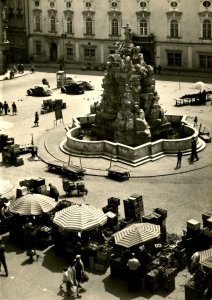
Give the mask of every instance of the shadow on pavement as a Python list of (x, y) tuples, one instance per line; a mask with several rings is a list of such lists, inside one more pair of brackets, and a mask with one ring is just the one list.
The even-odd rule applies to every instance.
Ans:
[(62, 275), (63, 268), (68, 266), (69, 264), (69, 262), (61, 257), (59, 257), (55, 255), (55, 250), (53, 245), (52, 247), (47, 250), (48, 251), (43, 252), (43, 259), (42, 266), (46, 268), (52, 272), (57, 273), (61, 273)]

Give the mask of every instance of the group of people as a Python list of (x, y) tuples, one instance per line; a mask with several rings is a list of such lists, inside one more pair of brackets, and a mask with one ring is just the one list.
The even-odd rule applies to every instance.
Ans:
[(68, 268), (64, 268), (62, 282), (60, 286), (61, 290), (63, 288), (63, 284), (65, 284), (67, 294), (71, 296), (77, 296), (77, 298), (81, 298), (80, 292), (80, 288), (82, 288), (82, 285), (81, 285), (83, 282), (88, 280), (88, 278), (86, 274), (84, 269), (84, 265), (81, 258), (81, 255), (76, 255), (76, 258), (71, 262), (69, 267)]
[[(6, 100), (5, 102), (4, 100), (4, 103), (0, 102), (0, 114), (1, 116), (4, 112), (4, 115), (8, 115), (8, 114), (10, 111), (9, 105)], [(17, 106), (15, 102), (13, 102), (11, 106), (12, 108), (12, 113), (13, 115), (17, 114)]]
[[(197, 152), (197, 146), (195, 137), (193, 137), (191, 143), (191, 152), (190, 161), (193, 162), (195, 158), (197, 162), (199, 159)], [(181, 167), (181, 163), (183, 154), (181, 150), (179, 149), (177, 153), (177, 162), (176, 169), (179, 169)]]

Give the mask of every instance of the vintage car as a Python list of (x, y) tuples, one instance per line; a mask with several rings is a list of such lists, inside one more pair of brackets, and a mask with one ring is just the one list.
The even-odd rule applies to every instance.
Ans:
[(79, 81), (76, 83), (81, 84), (79, 85), (83, 87), (85, 91), (88, 90), (86, 91), (90, 90), (94, 90), (94, 86), (89, 82), (87, 81)]
[(77, 82), (73, 82), (68, 84), (67, 84), (61, 87), (61, 93), (74, 94), (83, 94), (84, 92), (84, 88)]
[(51, 89), (46, 85), (36, 85), (38, 86), (34, 86), (34, 87), (27, 90), (27, 95), (30, 96), (50, 96), (52, 93)]

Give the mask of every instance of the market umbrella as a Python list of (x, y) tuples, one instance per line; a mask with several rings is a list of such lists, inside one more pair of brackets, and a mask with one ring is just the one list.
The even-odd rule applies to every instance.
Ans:
[(113, 235), (115, 240), (115, 244), (118, 245), (128, 248), (153, 240), (159, 237), (160, 235), (160, 226), (158, 225), (147, 223), (135, 223), (117, 232)]
[(35, 194), (29, 193), (11, 202), (9, 209), (12, 213), (16, 213), (22, 215), (39, 215), (45, 213), (47, 213), (54, 209), (57, 203), (50, 197), (40, 194)]
[(15, 184), (13, 184), (8, 180), (0, 179), (0, 196), (1, 196), (9, 192), (13, 189), (14, 185)]
[(64, 229), (65, 229), (78, 232), (89, 230), (96, 228), (96, 227), (104, 225), (107, 221), (107, 216), (99, 209), (93, 206), (85, 204), (77, 204), (70, 206), (59, 211), (55, 214), (53, 221), (55, 224)]
[(212, 269), (212, 248), (205, 250), (199, 252), (200, 256), (200, 264), (208, 268)]
[(200, 81), (197, 82), (190, 86), (190, 89), (195, 90), (199, 90), (201, 92), (205, 90), (205, 91), (209, 91), (210, 89), (206, 84)]

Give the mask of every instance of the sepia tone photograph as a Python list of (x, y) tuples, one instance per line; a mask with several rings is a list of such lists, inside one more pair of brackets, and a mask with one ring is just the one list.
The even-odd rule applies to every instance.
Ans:
[(212, 119), (212, 0), (0, 0), (0, 300), (67, 300), (71, 299), (104, 300), (212, 300), (212, 146), (211, 141)]

